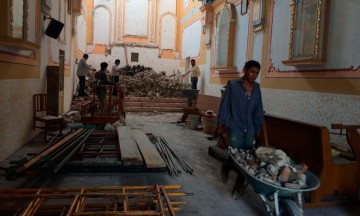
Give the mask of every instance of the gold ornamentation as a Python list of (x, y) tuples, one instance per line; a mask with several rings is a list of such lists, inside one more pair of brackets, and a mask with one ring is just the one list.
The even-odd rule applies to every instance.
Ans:
[[(328, 8), (324, 8), (324, 0), (317, 0), (315, 4), (316, 4), (316, 16), (314, 25), (315, 29), (315, 34), (313, 40), (313, 49), (312, 58), (306, 60), (315, 60), (313, 61), (302, 61), (302, 58), (294, 58), (295, 40), (295, 29), (297, 28), (296, 23), (296, 19), (298, 18), (297, 9), (297, 0), (291, 0), (290, 7), (291, 11), (290, 24), (289, 49), (288, 52), (289, 60), (282, 62), (288, 65), (295, 65), (308, 62), (324, 62), (325, 56), (324, 58), (325, 53), (321, 53), (321, 49), (322, 47), (320, 43), (323, 41), (327, 41), (323, 38), (327, 38), (326, 31), (326, 27), (322, 31), (322, 18), (325, 19), (324, 26), (326, 26), (326, 19), (323, 15), (323, 12), (325, 12), (325, 17), (328, 12)], [(329, 5), (329, 1), (325, 3)], [(321, 61), (314, 61), (316, 60), (323, 60)]]
[(24, 40), (28, 40), (28, 33), (29, 29), (28, 18), (28, 13), (29, 7), (28, 0), (24, 0), (23, 3), (23, 38)]
[(290, 4), (291, 9), (290, 26), (290, 32), (289, 45), (289, 49), (288, 53), (289, 55), (289, 59), (292, 59), (294, 38), (295, 22), (295, 0), (292, 0)]
[(319, 58), (319, 54), (320, 46), (319, 47), (320, 39), (320, 28), (322, 12), (322, 1), (320, 0), (318, 0), (317, 9), (317, 15), (316, 26), (315, 43), (314, 49), (315, 59), (317, 59)]
[(12, 24), (14, 20), (13, 11), (13, 1), (11, 0), (10, 3), (9, 7), (10, 9), (10, 16), (9, 29), (9, 33), (8, 33), (10, 38), (13, 38), (13, 28)]

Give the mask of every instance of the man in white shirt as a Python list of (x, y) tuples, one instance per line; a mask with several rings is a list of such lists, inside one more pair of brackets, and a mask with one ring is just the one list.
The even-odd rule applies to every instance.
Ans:
[[(121, 60), (117, 59), (116, 58), (115, 63), (112, 67), (111, 74), (112, 78), (112, 82), (117, 83), (119, 82), (120, 68), (119, 69), (120, 61)], [(116, 88), (115, 86), (112, 94), (112, 95), (116, 95), (117, 94), (116, 89)]]
[(86, 63), (86, 61), (88, 58), (88, 54), (84, 54), (82, 59), (77, 63), (78, 65), (77, 71), (77, 75), (79, 79), (79, 86), (80, 84), (78, 96), (88, 96), (85, 92), (85, 78), (89, 72), (89, 71), (93, 69)]
[(196, 62), (195, 64), (195, 59), (191, 59), (191, 67), (187, 70), (183, 76), (183, 78), (188, 74), (190, 73), (192, 88), (193, 89), (197, 89), (198, 77), (199, 77), (201, 73), (199, 68), (196, 64), (195, 66)]

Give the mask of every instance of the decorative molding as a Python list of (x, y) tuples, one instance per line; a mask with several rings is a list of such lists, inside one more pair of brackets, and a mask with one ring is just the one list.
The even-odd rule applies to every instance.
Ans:
[(9, 4), (10, 11), (9, 16), (10, 14), (9, 19), (9, 27), (8, 34), (10, 38), (13, 38), (13, 28), (12, 24), (14, 20), (13, 11), (13, 1), (11, 0)]
[(117, 20), (117, 38), (115, 38), (119, 41), (123, 40), (122, 39), (123, 25), (123, 18), (124, 14), (123, 7), (124, 9), (124, 4), (123, 0), (118, 0), (118, 10), (117, 17), (118, 15)]
[(37, 56), (35, 51), (32, 51), (30, 55), (25, 55), (18, 53), (9, 52), (9, 51), (0, 50), (0, 54), (3, 54), (12, 56), (25, 58), (29, 59), (33, 59), (35, 60)]
[[(300, 77), (300, 73), (302, 78), (303, 77), (314, 77), (312, 78), (319, 77), (327, 78), (329, 77), (346, 78), (351, 77), (356, 78), (360, 78), (360, 65), (356, 67), (357, 66), (352, 66), (345, 68), (333, 68), (311, 69), (305, 69), (285, 70), (281, 70), (275, 67), (273, 64), (271, 57), (268, 59), (267, 68), (267, 73), (268, 77)], [(318, 75), (322, 74), (325, 76), (320, 76)]]
[(290, 22), (290, 31), (289, 44), (289, 48), (288, 53), (289, 59), (292, 59), (293, 57), (293, 50), (294, 38), (295, 22), (295, 2), (296, 1), (292, 0), (290, 4), (291, 11)]
[(149, 34), (149, 43), (154, 43), (155, 41), (155, 30), (156, 26), (155, 22), (156, 18), (156, 1), (154, 0), (150, 0), (150, 15), (149, 26), (150, 30)]
[[(317, 0), (316, 7), (316, 20), (313, 21), (317, 22), (313, 24), (315, 28), (315, 35), (313, 39), (313, 52), (311, 58), (311, 60), (321, 61), (325, 63), (325, 58), (326, 54), (325, 52), (327, 44), (326, 45), (327, 37), (327, 30), (329, 11), (329, 7), (330, 1), (322, 0)], [(289, 41), (288, 60), (284, 60), (290, 65), (292, 60), (300, 60), (304, 59), (300, 57), (294, 57), (294, 53), (295, 33), (296, 28), (302, 28), (297, 26), (296, 25), (296, 20), (299, 15), (297, 13), (297, 0), (291, 0), (290, 5), (290, 30)], [(306, 65), (307, 60), (301, 65)], [(304, 60), (305, 60), (311, 57), (305, 57)], [(323, 50), (321, 50), (321, 45), (322, 47)], [(324, 22), (321, 20), (324, 19)], [(323, 39), (323, 42), (320, 40)], [(300, 65), (300, 63), (298, 64), (295, 65)]]
[[(160, 23), (158, 37), (158, 45), (161, 49), (161, 39), (163, 24), (163, 18), (168, 15), (172, 16), (174, 18), (175, 22), (176, 23), (177, 23), (176, 16), (175, 14), (169, 11), (164, 13), (160, 16)], [(167, 50), (176, 51), (177, 36), (176, 38), (175, 36), (174, 43), (174, 49), (165, 49)], [(175, 35), (177, 35), (177, 26), (175, 26)]]
[[(59, 40), (60, 42), (65, 44), (66, 42), (66, 27), (67, 29), (66, 22), (66, 15), (67, 13), (65, 7), (66, 9), (66, 1), (60, 0), (59, 2), (58, 13), (59, 21), (64, 23), (63, 33), (64, 35), (63, 39), (62, 36), (61, 32), (58, 38), (58, 42)], [(64, 20), (61, 20), (62, 16), (61, 17), (62, 11), (63, 9)], [(63, 4), (63, 8), (62, 6)]]
[(29, 23), (29, 16), (28, 18), (29, 12), (28, 13), (29, 8), (29, 4), (28, 0), (23, 0), (23, 38), (24, 40), (28, 40)]

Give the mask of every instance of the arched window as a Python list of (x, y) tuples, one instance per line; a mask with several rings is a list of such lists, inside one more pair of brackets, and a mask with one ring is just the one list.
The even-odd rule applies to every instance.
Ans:
[(226, 2), (223, 9), (216, 15), (215, 33), (214, 42), (214, 53), (213, 68), (219, 72), (224, 71), (234, 70), (235, 68), (233, 65), (234, 41), (235, 34), (236, 14), (235, 8), (233, 4)]

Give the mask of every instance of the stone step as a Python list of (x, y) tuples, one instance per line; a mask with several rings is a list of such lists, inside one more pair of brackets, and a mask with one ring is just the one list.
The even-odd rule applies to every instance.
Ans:
[(187, 105), (187, 99), (185, 98), (158, 98), (138, 97), (125, 97), (124, 106), (125, 108), (125, 112), (179, 112), (183, 112), (183, 108), (188, 106)]

